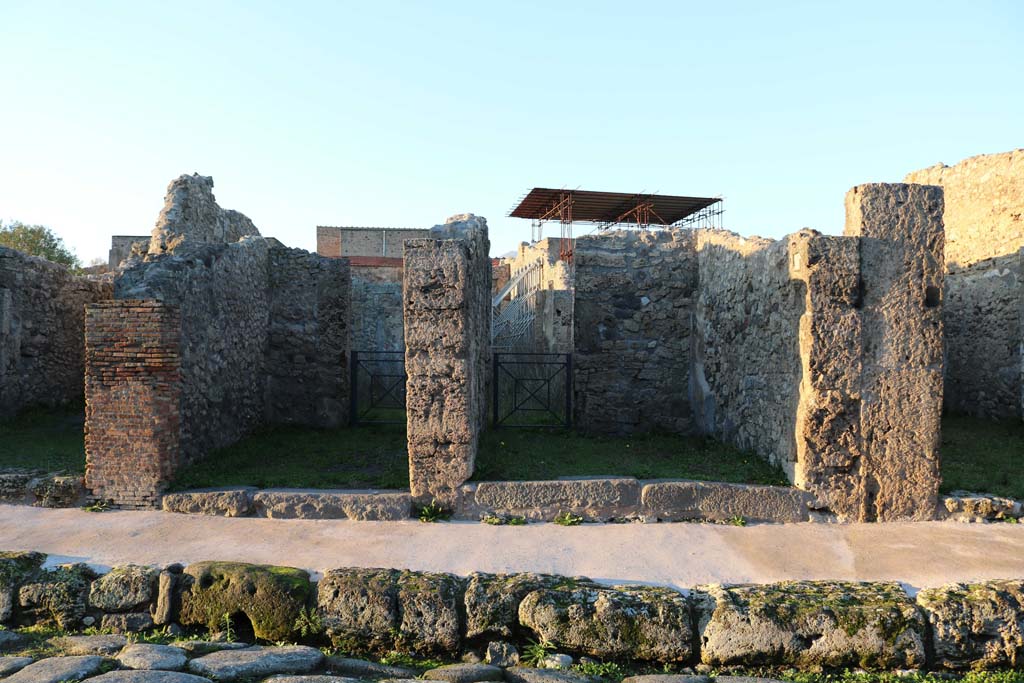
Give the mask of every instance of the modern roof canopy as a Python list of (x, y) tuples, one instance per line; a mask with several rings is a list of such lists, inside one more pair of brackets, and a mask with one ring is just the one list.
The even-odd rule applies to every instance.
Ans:
[(710, 207), (721, 202), (721, 198), (710, 198), (638, 193), (626, 193), (544, 188), (534, 188), (522, 198), (517, 206), (508, 215), (512, 217), (531, 219), (537, 221), (558, 220), (564, 223), (580, 222), (596, 223), (605, 228), (618, 224), (631, 224), (645, 227), (652, 225), (672, 225), (705, 212)]

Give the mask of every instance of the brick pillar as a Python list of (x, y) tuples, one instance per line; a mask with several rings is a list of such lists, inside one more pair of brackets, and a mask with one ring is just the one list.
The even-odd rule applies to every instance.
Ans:
[(803, 371), (796, 420), (796, 462), (793, 481), (796, 486), (810, 491), (833, 512), (848, 520), (862, 519), (865, 494), (861, 472), (862, 457), (861, 414), (862, 334), (860, 312), (860, 262), (859, 241), (855, 238), (800, 233), (790, 241), (790, 269), (792, 278), (805, 282), (807, 290), (805, 313), (800, 318), (799, 343)]
[(943, 383), (943, 334), (941, 301), (943, 282), (943, 192), (940, 187), (908, 184), (869, 184), (855, 187), (846, 196), (846, 235), (860, 237), (860, 268), (862, 284), (862, 358), (860, 427), (863, 441), (862, 475), (865, 495), (864, 520), (931, 519), (934, 515), (940, 478), (939, 461), (940, 423)]
[(431, 234), (438, 238), (406, 240), (404, 247), (405, 276), (403, 290), (407, 385), (407, 434), (412, 496), (423, 501), (435, 499), (449, 506), (457, 505), (459, 488), (473, 473), (479, 435), (486, 421), (486, 379), (490, 349), (490, 303), (491, 277), (486, 220), (470, 215), (452, 217), (447, 225), (434, 227)]
[(181, 323), (178, 308), (153, 300), (116, 300), (89, 305), (86, 309), (85, 337), (86, 351), (85, 387), (86, 403), (85, 449), (86, 453), (86, 486), (95, 500), (106, 500), (125, 508), (150, 508), (158, 505), (161, 492), (173, 476), (180, 460), (181, 381), (180, 364)]

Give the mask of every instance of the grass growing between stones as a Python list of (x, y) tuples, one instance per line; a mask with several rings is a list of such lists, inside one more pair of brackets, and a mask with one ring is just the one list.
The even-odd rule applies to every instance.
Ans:
[(231, 446), (214, 453), (180, 472), (173, 485), (174, 490), (235, 485), (245, 485), (263, 488), (333, 488), (356, 489), (363, 488), (408, 489), (409, 485), (404, 425), (376, 425), (344, 429), (321, 430), (299, 427), (275, 427), (262, 430)]
[(84, 421), (84, 412), (81, 406), (54, 409), (38, 408), (25, 411), (12, 419), (0, 422), (0, 469), (13, 468), (40, 470), (51, 472), (83, 473), (85, 468), (84, 439), (83, 433)]
[(942, 491), (947, 493), (956, 490), (963, 490), (1007, 496), (1024, 500), (1024, 422), (1009, 420), (1000, 422), (958, 415), (948, 415), (943, 418), (941, 451), (943, 484)]
[(475, 480), (539, 480), (570, 476), (605, 475), (631, 476), (643, 479), (672, 478), (743, 483), (788, 485), (785, 473), (755, 455), (709, 438), (659, 434), (647, 434), (630, 437), (586, 435), (566, 430), (537, 430), (503, 429), (487, 432), (482, 438), (476, 464)]

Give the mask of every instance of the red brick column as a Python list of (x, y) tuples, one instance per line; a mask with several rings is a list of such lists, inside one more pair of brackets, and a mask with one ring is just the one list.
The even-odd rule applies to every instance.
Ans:
[(109, 501), (123, 508), (147, 508), (157, 506), (163, 489), (173, 476), (180, 461), (181, 383), (180, 355), (181, 331), (180, 313), (176, 307), (153, 300), (115, 300), (89, 305), (86, 310), (85, 334), (86, 456), (86, 485), (95, 499)]

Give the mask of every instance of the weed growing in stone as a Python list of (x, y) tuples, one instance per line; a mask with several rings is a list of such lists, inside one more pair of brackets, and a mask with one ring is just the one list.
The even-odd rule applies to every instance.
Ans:
[(571, 668), (576, 671), (590, 677), (595, 677), (610, 681), (617, 682), (626, 677), (627, 673), (620, 665), (614, 662), (604, 662), (586, 661), (575, 665)]
[(490, 514), (489, 513), (484, 515), (481, 519), (482, 522), (489, 525), (500, 525), (519, 526), (524, 525), (527, 523), (525, 518), (520, 516), (505, 516)]
[(576, 526), (582, 524), (583, 518), (570, 512), (564, 511), (557, 514), (553, 520), (555, 524), (563, 526)]
[(523, 648), (520, 658), (525, 665), (532, 667), (538, 667), (543, 660), (557, 648), (549, 641), (543, 638), (540, 640), (529, 640)]
[(383, 656), (379, 661), (383, 665), (402, 667), (423, 670), (437, 668), (446, 664), (443, 661), (434, 659), (418, 659), (409, 654), (397, 651), (392, 651)]
[(728, 524), (734, 526), (743, 527), (747, 525), (747, 522), (745, 518), (741, 516), (734, 516), (728, 520)]
[(324, 632), (324, 628), (321, 616), (316, 609), (310, 609), (304, 606), (301, 609), (294, 625), (293, 630), (299, 634), (303, 638), (318, 636)]
[(426, 523), (432, 523), (447, 520), (451, 517), (451, 512), (445, 508), (435, 500), (432, 500), (431, 503), (421, 507), (417, 511), (417, 515), (420, 521)]
[(230, 613), (225, 612), (222, 618), (223, 629), (223, 634), (226, 642), (231, 643), (236, 642), (236, 636), (233, 619)]
[(108, 501), (98, 500), (91, 504), (82, 507), (83, 511), (98, 513), (107, 511), (111, 509), (110, 503)]

